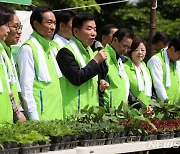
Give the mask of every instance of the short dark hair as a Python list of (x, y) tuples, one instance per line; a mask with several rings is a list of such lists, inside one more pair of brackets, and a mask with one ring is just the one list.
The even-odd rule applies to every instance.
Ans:
[(171, 46), (172, 46), (176, 49), (174, 50), (180, 52), (180, 36), (177, 36), (173, 38), (170, 42), (168, 46), (169, 49)]
[(90, 13), (86, 12), (82, 12), (78, 14), (73, 18), (72, 25), (72, 31), (74, 28), (78, 28), (79, 29), (83, 26), (84, 22), (90, 20), (94, 20), (95, 21), (96, 20), (94, 15)]
[(39, 6), (35, 8), (32, 13), (30, 17), (30, 23), (33, 29), (35, 30), (35, 28), (33, 24), (35, 20), (36, 21), (39, 22), (41, 25), (43, 18), (43, 13), (51, 11), (49, 12), (53, 12), (51, 8), (47, 6)]
[(132, 54), (135, 50), (135, 48), (136, 50), (140, 43), (143, 43), (145, 46), (147, 50), (147, 45), (146, 41), (139, 37), (136, 37), (134, 38), (133, 39), (130, 50), (128, 53), (129, 56), (132, 60)]
[(56, 21), (56, 33), (57, 31), (58, 33), (59, 29), (60, 22), (64, 22), (62, 23), (67, 24), (71, 19), (75, 17), (75, 15), (76, 15), (74, 11), (70, 10), (64, 10), (62, 11), (57, 11), (53, 13), (55, 13)]
[(168, 35), (163, 32), (156, 32), (152, 39), (152, 44), (155, 44), (161, 41), (166, 45), (168, 44), (170, 40)]
[(101, 36), (104, 35), (109, 35), (110, 34), (110, 30), (114, 28), (115, 28), (119, 29), (113, 24), (107, 24), (103, 26), (101, 32)]
[(112, 41), (115, 36), (119, 41), (122, 41), (124, 37), (127, 37), (133, 39), (133, 35), (132, 31), (129, 31), (131, 30), (124, 28), (120, 28), (122, 29), (118, 29), (113, 35)]
[(15, 13), (15, 11), (4, 7), (0, 6), (0, 26), (7, 24), (9, 21), (13, 20), (13, 17)]

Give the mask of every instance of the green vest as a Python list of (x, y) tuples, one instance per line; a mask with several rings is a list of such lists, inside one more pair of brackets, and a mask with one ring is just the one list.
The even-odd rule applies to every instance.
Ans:
[[(16, 82), (12, 84), (10, 84), (12, 93), (15, 99), (15, 101), (19, 107), (20, 104), (19, 95), (18, 93), (18, 89), (17, 82)], [(11, 60), (12, 56), (11, 50), (3, 41), (2, 45), (8, 56), (9, 60), (9, 61), (11, 64), (12, 69), (14, 74), (15, 74), (15, 71), (13, 65), (12, 58)], [(8, 69), (8, 65), (6, 61), (6, 65)]]
[(163, 50), (160, 50), (162, 51), (158, 53), (154, 56), (157, 56), (160, 60), (162, 64), (163, 74), (163, 83), (166, 90), (166, 91), (168, 98), (171, 102), (175, 102), (180, 101), (180, 84), (178, 78), (178, 73), (176, 67), (176, 63), (169, 62), (170, 74), (171, 85), (170, 87), (166, 87), (166, 66), (164, 54)]
[[(150, 102), (151, 98), (150, 96), (146, 96), (145, 93), (145, 91), (139, 91), (137, 77), (136, 79), (136, 74), (135, 67), (132, 61), (130, 59), (124, 63), (124, 67), (127, 74), (129, 78), (130, 86), (130, 90), (134, 96), (138, 98), (140, 100), (147, 106), (149, 105), (149, 100)], [(151, 78), (149, 70), (146, 66), (144, 62), (142, 62), (142, 63), (146, 69), (147, 72), (150, 78), (151, 79)], [(143, 80), (145, 80), (147, 79), (144, 79), (144, 76), (142, 75)], [(152, 84), (152, 80), (151, 80), (151, 84)]]
[[(5, 122), (13, 122), (13, 114), (12, 105), (10, 99), (8, 90), (7, 85), (6, 79), (3, 68), (1, 61), (0, 62), (0, 77), (2, 84), (3, 92), (0, 92), (0, 123)], [(2, 46), (0, 46), (0, 55), (2, 51), (3, 50)]]
[[(63, 76), (64, 77), (60, 78), (60, 84), (62, 92), (63, 108), (64, 118), (68, 117), (69, 116), (76, 110), (82, 109), (83, 108), (87, 105), (89, 105), (89, 107), (93, 105), (98, 105), (98, 91), (97, 76), (96, 76), (82, 84), (83, 85), (77, 86), (73, 85), (67, 78)], [(89, 52), (89, 55), (88, 53), (83, 46), (81, 42), (74, 37), (72, 37), (72, 39), (76, 44), (77, 45), (82, 56), (86, 64), (87, 64), (92, 60), (93, 56), (93, 52), (91, 48), (89, 47), (87, 48)], [(71, 51), (74, 56), (76, 61), (81, 69), (82, 66), (78, 57), (72, 48), (70, 44), (68, 44), (64, 47), (67, 48)]]
[(38, 79), (37, 74), (39, 69), (39, 65), (38, 51), (33, 41), (31, 39), (24, 43), (28, 45), (32, 48), (32, 50), (34, 61), (35, 76), (33, 86), (33, 95), (35, 99), (37, 107), (37, 109), (40, 120), (47, 120), (62, 119), (63, 117), (62, 103), (62, 99), (61, 92), (59, 84), (59, 79), (57, 75), (56, 70), (54, 66), (51, 54), (48, 52), (55, 46), (51, 45), (54, 44), (50, 41), (52, 40), (48, 40), (40, 36), (37, 32), (33, 32), (32, 36), (36, 38), (37, 40), (41, 45), (44, 51), (44, 55), (48, 69), (51, 78), (51, 82), (45, 83), (47, 82), (38, 81)]
[(108, 65), (109, 69), (107, 76), (106, 75), (105, 79), (109, 84), (110, 85), (105, 91), (103, 95), (104, 96), (104, 100), (105, 104), (108, 103), (110, 104), (110, 107), (114, 107), (116, 108), (120, 105), (122, 101), (124, 102), (128, 101), (126, 99), (126, 89), (125, 78), (120, 76), (119, 73), (118, 61), (117, 61), (116, 57), (116, 53), (114, 49), (109, 45), (107, 44), (104, 50), (108, 53), (107, 54), (108, 57), (106, 61)]

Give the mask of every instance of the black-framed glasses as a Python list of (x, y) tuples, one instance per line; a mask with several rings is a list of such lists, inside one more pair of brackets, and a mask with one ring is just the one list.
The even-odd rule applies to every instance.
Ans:
[(22, 30), (23, 26), (24, 25), (17, 25), (13, 26), (9, 25), (9, 27), (11, 27), (15, 29), (17, 31)]
[(125, 50), (126, 48), (128, 52), (129, 51), (131, 50), (129, 46), (123, 43), (121, 43), (122, 46)]

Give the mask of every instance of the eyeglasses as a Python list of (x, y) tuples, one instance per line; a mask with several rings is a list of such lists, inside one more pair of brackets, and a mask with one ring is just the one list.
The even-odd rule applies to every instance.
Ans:
[(125, 50), (126, 48), (128, 52), (129, 51), (131, 50), (129, 46), (125, 44), (121, 43), (122, 46)]
[(9, 27), (11, 27), (15, 29), (17, 31), (22, 30), (23, 26), (23, 25), (10, 26), (9, 24)]

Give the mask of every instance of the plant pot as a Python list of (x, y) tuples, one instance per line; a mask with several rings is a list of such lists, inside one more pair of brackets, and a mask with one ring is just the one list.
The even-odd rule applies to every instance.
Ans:
[(105, 142), (105, 146), (106, 145), (114, 144), (111, 142), (115, 139), (113, 138), (106, 138)]
[(20, 154), (26, 154), (35, 153), (39, 153), (40, 152), (40, 148), (39, 145), (34, 146), (30, 146), (30, 145), (26, 147), (25, 146), (21, 146), (20, 150)]
[(56, 143), (60, 143), (62, 141), (62, 137), (58, 136), (50, 136), (51, 143), (54, 143), (52, 144)]
[(48, 144), (41, 145), (39, 146), (40, 148), (40, 152), (48, 152), (50, 149), (50, 144), (46, 143)]
[(105, 139), (98, 139), (94, 142), (96, 142), (96, 145), (104, 145), (105, 143)]
[(88, 133), (84, 134), (83, 135), (78, 138), (82, 140), (87, 140), (91, 138), (91, 135)]
[(156, 134), (153, 134), (149, 135), (149, 140), (157, 140), (157, 135)]
[(173, 139), (175, 135), (175, 133), (173, 132), (169, 132), (168, 134), (168, 138), (171, 139)]
[(159, 140), (167, 139), (169, 135), (166, 133), (161, 133), (163, 134), (158, 134), (157, 137), (158, 141)]
[(114, 133), (113, 132), (109, 132), (107, 133), (106, 134), (106, 138), (113, 138), (114, 137)]
[(79, 140), (74, 141), (70, 142), (70, 149), (76, 148), (78, 144)]
[(149, 135), (144, 135), (143, 137), (142, 135), (140, 141), (146, 141), (150, 140), (150, 139)]
[(19, 154), (19, 148), (10, 148), (12, 149), (8, 149), (0, 150), (0, 154)]
[(4, 149), (10, 149), (11, 147), (11, 142), (9, 141), (4, 141), (3, 144)]
[(77, 140), (77, 136), (76, 135), (72, 135), (71, 137), (71, 141), (76, 141)]
[(100, 139), (105, 139), (106, 135), (106, 133), (102, 132), (101, 135)]
[(180, 137), (180, 131), (176, 131), (178, 132), (175, 132), (175, 137)]
[[(62, 139), (62, 143), (67, 142), (69, 142), (71, 140), (71, 136), (63, 136)], [(61, 143), (60, 141), (59, 143)]]
[(64, 150), (65, 148), (65, 142), (63, 142), (59, 144), (59, 146), (58, 150)]
[(90, 139), (88, 140), (79, 140), (79, 141), (78, 145), (81, 146), (92, 146), (96, 145), (96, 140), (94, 139)]
[(127, 137), (123, 136), (124, 137), (119, 137), (119, 143), (125, 143)]
[(97, 133), (94, 133), (90, 134), (90, 139), (97, 139), (98, 134)]
[(11, 142), (11, 148), (17, 148), (18, 147), (18, 143), (16, 142)]
[(58, 150), (61, 143), (52, 143), (50, 146), (50, 151), (57, 151)]

